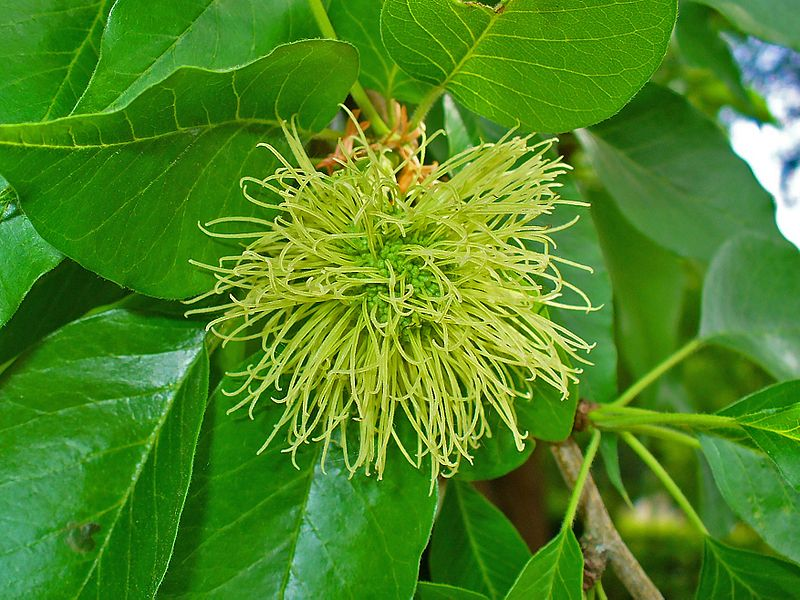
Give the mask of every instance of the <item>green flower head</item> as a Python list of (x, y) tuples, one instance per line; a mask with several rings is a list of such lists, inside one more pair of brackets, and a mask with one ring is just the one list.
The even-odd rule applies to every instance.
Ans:
[[(253, 196), (262, 187), (280, 197), (277, 218), (223, 218), (208, 224), (246, 223), (260, 230), (243, 234), (208, 232), (219, 237), (242, 237), (243, 253), (222, 258), (214, 271), (218, 283), (203, 297), (223, 294), (228, 300), (219, 306), (194, 312), (223, 312), (208, 325), (226, 341), (260, 339), (263, 355), (243, 372), (241, 387), (226, 393), (242, 398), (231, 411), (266, 401), (282, 405), (283, 415), (263, 447), (285, 430), (291, 452), (307, 442), (324, 443), (324, 454), (332, 441), (342, 447), (349, 470), (383, 473), (389, 444), (397, 444), (409, 461), (418, 465), (429, 457), (433, 477), (452, 474), (489, 431), (486, 415), (495, 410), (521, 450), (526, 433), (518, 428), (514, 401), (525, 394), (519, 382), (539, 380), (558, 389), (564, 397), (579, 371), (569, 364), (590, 348), (582, 339), (547, 318), (546, 307), (558, 305), (565, 287), (575, 291), (590, 305), (584, 294), (563, 280), (558, 265), (566, 262), (550, 253), (554, 246), (549, 234), (574, 222), (555, 228), (537, 224), (537, 217), (567, 202), (558, 198), (556, 178), (568, 167), (545, 156), (551, 141), (530, 146), (530, 138), (513, 137), (471, 148), (432, 168), (420, 168), (414, 182), (399, 185), (399, 174), (424, 163), (425, 142), (400, 162), (388, 148), (368, 142), (360, 131), (351, 149), (340, 145), (341, 167), (330, 174), (318, 172), (296, 135), (286, 131), (293, 164), (268, 145), (284, 166), (264, 180), (246, 177), (241, 182), (245, 197), (274, 215), (276, 207)], [(416, 432), (416, 448), (402, 441), (397, 429), (402, 419)]]

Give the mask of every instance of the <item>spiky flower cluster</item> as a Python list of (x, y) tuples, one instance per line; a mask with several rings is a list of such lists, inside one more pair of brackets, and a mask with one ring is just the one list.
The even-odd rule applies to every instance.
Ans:
[[(545, 158), (550, 142), (529, 146), (529, 138), (510, 138), (466, 150), (422, 175), (405, 190), (397, 182), (408, 161), (398, 164), (391, 153), (360, 136), (339, 170), (327, 175), (316, 170), (296, 135), (286, 132), (296, 167), (270, 147), (284, 166), (266, 179), (243, 178), (245, 197), (275, 214), (275, 205), (260, 202), (252, 193), (262, 187), (282, 198), (275, 219), (223, 218), (208, 225), (246, 222), (261, 230), (240, 236), (247, 244), (242, 254), (222, 258), (214, 270), (218, 283), (208, 295), (226, 294), (230, 301), (205, 311), (223, 311), (210, 325), (225, 341), (261, 339), (264, 357), (241, 373), (242, 385), (228, 394), (242, 397), (231, 411), (266, 400), (283, 405), (283, 415), (262, 450), (285, 428), (291, 452), (307, 442), (342, 445), (348, 469), (383, 472), (389, 443), (397, 443), (408, 460), (418, 465), (429, 456), (434, 478), (442, 469), (450, 475), (488, 433), (487, 412), (496, 411), (522, 449), (525, 433), (518, 428), (514, 407), (521, 381), (538, 379), (560, 390), (563, 397), (579, 370), (565, 363), (563, 355), (581, 362), (578, 352), (590, 349), (586, 342), (548, 319), (543, 308), (558, 305), (564, 288), (574, 289), (589, 304), (582, 292), (563, 281), (557, 264), (567, 262), (552, 255), (551, 233), (559, 229), (536, 224), (537, 217), (566, 201), (558, 199), (556, 178), (567, 166)], [(402, 418), (416, 431), (416, 448), (404, 446), (397, 429)], [(416, 164), (424, 163), (424, 142), (412, 158)], [(358, 452), (348, 453), (356, 429)], [(224, 333), (217, 326), (228, 320), (231, 331)], [(226, 238), (237, 234), (208, 233)]]

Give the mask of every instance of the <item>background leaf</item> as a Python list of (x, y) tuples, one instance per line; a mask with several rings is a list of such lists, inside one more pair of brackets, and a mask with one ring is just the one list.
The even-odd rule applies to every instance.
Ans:
[(800, 567), (775, 558), (729, 547), (708, 537), (705, 543), (703, 562), (698, 589), (695, 596), (696, 600), (704, 600), (723, 597), (732, 600), (760, 600), (770, 598), (792, 598), (800, 587)]
[(0, 525), (4, 533), (0, 545), (0, 588), (5, 598), (30, 598), (153, 597), (169, 560), (190, 476), (193, 455), (207, 394), (208, 361), (203, 345), (203, 329), (194, 324), (114, 310), (73, 323), (52, 335), (3, 374), (0, 386)]
[(36, 282), (13, 317), (0, 331), (0, 364), (19, 354), (59, 327), (81, 316), (94, 307), (113, 302), (123, 297), (125, 291), (114, 284), (98, 277), (67, 258)]
[(800, 376), (800, 291), (800, 251), (781, 238), (767, 239), (751, 236), (743, 236), (726, 244), (714, 259), (706, 276), (703, 292), (700, 335), (706, 339), (741, 352), (754, 360), (777, 379), (792, 379)]
[(772, 459), (786, 480), (795, 490), (800, 491), (800, 380), (777, 384), (749, 396), (719, 412), (719, 414), (734, 417), (754, 443)]
[(190, 258), (213, 265), (230, 247), (200, 232), (197, 223), (224, 216), (250, 216), (257, 209), (243, 198), (237, 184), (242, 175), (264, 176), (274, 171), (278, 162), (267, 150), (257, 150), (256, 144), (265, 141), (284, 147), (278, 120), (299, 112), (298, 126), (309, 129), (322, 128), (333, 115), (357, 74), (356, 50), (342, 42), (318, 40), (289, 44), (247, 66), (223, 73), (184, 68), (156, 86), (152, 87), (119, 112), (73, 117), (42, 124), (0, 126), (0, 170), (16, 189), (27, 215), (46, 240), (87, 268), (115, 282), (150, 295), (175, 298), (189, 296), (210, 287), (211, 275), (187, 263)]
[(521, 573), (506, 597), (507, 600), (523, 600), (556, 598), (566, 600), (582, 600), (583, 558), (580, 546), (571, 528), (562, 528), (558, 535), (532, 557)]
[(418, 103), (426, 91), (430, 89), (431, 85), (415, 80), (399, 69), (386, 50), (380, 32), (380, 19), (383, 0), (330, 0), (328, 8), (328, 15), (339, 39), (350, 42), (358, 49), (360, 68), (359, 79), (364, 87), (377, 91), (386, 98), (393, 98), (405, 102)]
[(685, 282), (682, 266), (676, 257), (640, 233), (627, 221), (611, 198), (604, 194), (595, 194), (591, 197), (592, 214), (613, 286), (616, 332), (616, 340), (621, 360), (633, 377), (640, 377), (665, 358), (676, 348)]
[[(0, 205), (0, 255), (3, 261), (3, 267), (0, 271), (0, 327), (6, 324), (17, 310), (22, 300), (37, 280), (60, 263), (64, 256), (40, 237), (26, 216), (13, 204)], [(0, 179), (0, 189), (4, 188), (2, 177)]]
[(321, 443), (312, 443), (297, 451), (295, 468), (291, 456), (281, 451), (284, 440), (280, 434), (261, 456), (256, 454), (282, 413), (282, 407), (263, 397), (252, 422), (243, 410), (227, 416), (226, 410), (234, 401), (221, 392), (239, 385), (238, 380), (225, 378), (211, 399), (201, 435), (194, 476), (170, 568), (158, 596), (165, 598), (224, 598), (257, 596), (267, 598), (411, 598), (416, 584), (420, 556), (428, 540), (436, 507), (436, 493), (430, 494), (430, 477), (428, 469), (417, 470), (397, 452), (391, 451), (383, 480), (357, 473), (351, 479), (344, 465), (340, 448), (332, 446), (321, 470)]
[(531, 556), (527, 546), (513, 526), (500, 511), (470, 485), (456, 480), (448, 482), (444, 501), (435, 526), (431, 542), (429, 560), (432, 579), (436, 582), (445, 583), (482, 593), (491, 598), (503, 598)]
[(435, 0), (385, 0), (381, 22), (383, 39), (390, 54), (401, 68), (414, 77), (445, 89), (468, 108), (499, 123), (512, 127), (520, 123), (528, 130), (558, 132), (595, 123), (615, 113), (631, 98), (652, 74), (663, 58), (676, 16), (675, 0), (620, 1), (586, 0), (580, 6), (568, 7), (559, 2), (531, 0), (512, 0), (495, 9), (480, 3), (442, 2)]
[(75, 109), (75, 113), (91, 113), (125, 105), (150, 86), (163, 80), (181, 67), (192, 66), (215, 70), (232, 68), (249, 63), (266, 55), (280, 44), (303, 38), (317, 37), (318, 33), (306, 0), (175, 0), (164, 3), (152, 3), (144, 10), (139, 0), (118, 0), (114, 5), (100, 47), (100, 58), (88, 86)]
[(97, 63), (101, 37), (112, 0), (99, 0), (77, 3), (72, 0), (11, 0), (4, 2), (0, 16), (0, 80), (0, 123), (16, 123), (58, 118), (70, 113), (87, 84)]
[(754, 529), (773, 548), (795, 562), (800, 562), (800, 548), (796, 542), (800, 537), (800, 492), (792, 488), (783, 478), (770, 459), (755, 451), (731, 441), (707, 436), (701, 436), (702, 447), (710, 465), (717, 485), (726, 502), (740, 518)]
[(718, 10), (742, 30), (757, 37), (800, 50), (800, 30), (797, 26), (797, 5), (795, 0), (695, 0)]
[(758, 183), (747, 164), (735, 154), (718, 126), (689, 105), (683, 97), (665, 88), (650, 83), (618, 115), (590, 129), (576, 132), (600, 178), (628, 220), (647, 236), (679, 255), (709, 260), (722, 243), (742, 232), (762, 232), (767, 235), (779, 235), (774, 219), (774, 207), (770, 196)]

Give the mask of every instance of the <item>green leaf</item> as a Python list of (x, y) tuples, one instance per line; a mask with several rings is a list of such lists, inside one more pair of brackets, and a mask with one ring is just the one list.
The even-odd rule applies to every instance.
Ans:
[(677, 3), (673, 0), (639, 0), (634, 2), (587, 0), (574, 7), (550, 0), (512, 0), (492, 8), (477, 2), (426, 0), (385, 0), (381, 22), (383, 39), (390, 54), (401, 68), (414, 77), (447, 90), (468, 108), (501, 124), (515, 126), (520, 123), (529, 130), (559, 132), (595, 123), (616, 113), (647, 81), (663, 59), (676, 16)]
[(706, 276), (703, 293), (700, 333), (705, 339), (737, 350), (754, 360), (777, 379), (793, 379), (800, 376), (800, 313), (800, 253), (797, 248), (780, 238), (766, 239), (754, 236), (743, 236), (726, 244), (715, 257)]
[(400, 69), (387, 52), (380, 34), (380, 19), (383, 0), (331, 0), (328, 9), (329, 17), (338, 37), (353, 44), (359, 51), (360, 72), (359, 80), (365, 87), (380, 92), (386, 99), (393, 98), (406, 102), (418, 103), (424, 94), (431, 86), (410, 77)]
[(92, 308), (113, 302), (121, 298), (126, 293), (123, 289), (83, 269), (68, 258), (36, 282), (13, 317), (0, 331), (0, 365), (19, 354), (59, 327), (83, 315)]
[(447, 486), (445, 498), (433, 532), (430, 550), (430, 570), (433, 581), (454, 585), (481, 593), (493, 599), (503, 598), (531, 556), (527, 546), (513, 526), (503, 514), (469, 484), (451, 480)]
[(220, 255), (230, 253), (230, 247), (202, 233), (196, 224), (225, 216), (251, 216), (258, 210), (242, 196), (237, 184), (242, 175), (267, 175), (279, 164), (267, 150), (256, 150), (256, 143), (265, 141), (284, 148), (278, 120), (299, 111), (298, 126), (308, 129), (323, 127), (335, 112), (357, 74), (356, 50), (342, 42), (318, 40), (283, 45), (265, 58), (232, 71), (214, 72), (186, 67), (149, 89), (119, 112), (71, 117), (43, 124), (0, 126), (0, 170), (16, 189), (28, 217), (44, 238), (84, 266), (115, 282), (150, 295), (177, 298), (199, 293), (211, 285), (211, 276), (188, 263), (190, 258), (214, 265)]
[(583, 573), (583, 555), (579, 544), (571, 528), (562, 528), (558, 535), (536, 553), (527, 564), (506, 597), (507, 600), (521, 600), (558, 598), (560, 600), (581, 600), (583, 595), (582, 591)]
[[(614, 337), (612, 289), (609, 275), (589, 208), (561, 205), (551, 215), (542, 215), (542, 221), (553, 226), (562, 225), (577, 216), (578, 221), (568, 229), (552, 234), (557, 246), (552, 252), (557, 256), (589, 267), (591, 271), (573, 267), (566, 264), (558, 266), (565, 280), (581, 289), (588, 296), (596, 310), (592, 311), (551, 308), (550, 313), (554, 320), (596, 347), (586, 357), (592, 365), (578, 365), (584, 370), (580, 377), (579, 391), (580, 397), (597, 402), (609, 402), (615, 397), (617, 386), (617, 354)], [(561, 176), (563, 186), (559, 193), (563, 199), (584, 201), (572, 177)], [(564, 296), (557, 301), (577, 306), (586, 304), (576, 293), (564, 289)]]
[(734, 417), (754, 443), (773, 460), (786, 480), (795, 490), (800, 491), (800, 380), (796, 380), (777, 384), (753, 394), (722, 410), (719, 414)]
[(0, 17), (0, 65), (0, 123), (18, 123), (58, 118), (70, 113), (86, 86), (97, 63), (101, 37), (112, 0), (100, 0), (78, 3), (73, 0), (12, 0), (4, 2)]
[(468, 590), (447, 585), (427, 582), (419, 582), (414, 596), (415, 600), (486, 600), (488, 596)]
[(618, 436), (612, 432), (608, 432), (603, 435), (600, 441), (600, 451), (609, 480), (621, 496), (627, 505), (632, 509), (633, 505), (623, 482), (619, 463)]
[(650, 83), (616, 116), (588, 130), (577, 133), (599, 176), (628, 220), (643, 233), (664, 247), (680, 255), (708, 260), (727, 239), (746, 231), (756, 231), (779, 236), (774, 220), (774, 206), (768, 193), (763, 190), (744, 161), (735, 155), (719, 127), (696, 110), (682, 96)]
[(715, 11), (707, 7), (691, 2), (683, 2), (676, 27), (675, 36), (680, 52), (680, 57), (690, 66), (710, 71), (717, 78), (713, 81), (721, 80), (730, 92), (732, 102), (736, 109), (763, 120), (771, 120), (771, 116), (764, 106), (763, 99), (757, 104), (743, 84), (741, 71), (734, 57), (730, 47), (720, 35), (720, 28), (715, 24), (719, 20)]
[(743, 31), (750, 34), (781, 45), (792, 47), (800, 51), (800, 29), (797, 25), (797, 8), (796, 0), (695, 0), (718, 10)]
[(407, 463), (400, 453), (391, 449), (383, 480), (358, 473), (349, 478), (338, 446), (332, 446), (321, 467), (321, 443), (312, 443), (300, 449), (294, 457), (282, 451), (282, 434), (260, 455), (255, 454), (282, 415), (282, 407), (264, 397), (254, 412), (254, 422), (242, 411), (227, 415), (226, 410), (235, 401), (222, 392), (239, 386), (239, 379), (225, 378), (211, 399), (200, 440), (194, 476), (170, 568), (159, 592), (161, 598), (264, 598), (411, 598), (416, 584), (420, 556), (428, 540), (436, 508), (436, 493), (430, 494), (430, 474)]
[(144, 10), (140, 0), (118, 0), (114, 4), (100, 48), (100, 58), (89, 84), (76, 108), (76, 113), (91, 113), (125, 105), (153, 84), (160, 82), (181, 67), (190, 66), (219, 70), (243, 65), (266, 55), (280, 44), (298, 39), (316, 37), (318, 33), (306, 0), (180, 0), (149, 5)]
[(800, 546), (796, 543), (800, 536), (800, 493), (788, 484), (770, 459), (758, 452), (728, 440), (701, 435), (700, 440), (718, 487), (725, 501), (742, 520), (749, 525), (773, 548), (794, 562), (800, 562)]
[[(25, 215), (13, 204), (8, 204), (0, 214), (0, 254), (3, 266), (0, 270), (0, 327), (6, 324), (16, 312), (26, 294), (40, 277), (55, 267), (63, 259), (63, 255), (41, 238)], [(0, 178), (0, 189), (4, 188), (2, 178)]]
[(685, 280), (681, 263), (677, 258), (640, 233), (627, 221), (611, 198), (604, 194), (594, 194), (592, 198), (592, 214), (613, 285), (615, 316), (617, 327), (617, 344), (621, 360), (634, 377), (639, 378), (673, 352), (677, 346), (679, 321), (681, 314)]
[(5, 372), (0, 383), (0, 490), (0, 586), (6, 599), (153, 597), (167, 567), (191, 473), (194, 451), (207, 395), (208, 360), (204, 349), (202, 328), (188, 322), (142, 316), (124, 311), (112, 311), (75, 322), (58, 331)]
[(732, 600), (760, 600), (770, 598), (778, 599), (795, 597), (800, 586), (800, 567), (778, 559), (730, 547), (708, 537), (705, 542), (703, 562), (698, 589), (695, 596), (696, 600), (724, 598)]

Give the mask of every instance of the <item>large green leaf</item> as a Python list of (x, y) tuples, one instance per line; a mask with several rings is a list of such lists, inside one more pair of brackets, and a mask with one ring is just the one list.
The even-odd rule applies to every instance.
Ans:
[(638, 379), (671, 353), (677, 345), (678, 329), (685, 283), (682, 266), (679, 259), (641, 234), (627, 221), (611, 198), (604, 194), (594, 194), (592, 198), (592, 214), (613, 285), (615, 315), (617, 328), (617, 343), (621, 359), (631, 374)]
[(4, 598), (33, 599), (152, 597), (167, 567), (191, 473), (194, 451), (207, 395), (208, 360), (203, 345), (203, 329), (189, 322), (142, 316), (124, 311), (111, 311), (73, 323), (54, 334), (5, 372), (0, 383), (0, 539), (0, 586)]
[(798, 27), (797, 5), (796, 0), (695, 0), (717, 9), (741, 29), (750, 34), (773, 42), (800, 50), (800, 27)]
[(15, 123), (57, 118), (69, 114), (77, 102), (91, 76), (97, 62), (100, 43), (108, 12), (113, 2), (109, 0), (89, 0), (85, 3), (69, 0), (10, 0), (3, 3), (0, 13), (0, 116), (0, 123)]
[(172, 562), (158, 596), (165, 598), (387, 598), (411, 598), (416, 584), (420, 556), (427, 542), (436, 510), (436, 494), (430, 494), (429, 470), (417, 470), (397, 452), (391, 451), (383, 480), (358, 473), (349, 478), (338, 447), (332, 446), (321, 467), (321, 443), (311, 443), (296, 452), (296, 468), (290, 455), (282, 451), (280, 434), (262, 455), (255, 454), (282, 414), (282, 407), (263, 397), (252, 422), (244, 410), (227, 416), (226, 411), (233, 401), (221, 392), (239, 384), (227, 377), (212, 398), (200, 438), (194, 476)]
[(11, 319), (0, 331), (0, 364), (19, 354), (59, 327), (83, 315), (92, 308), (113, 302), (121, 298), (126, 293), (123, 289), (83, 269), (72, 261), (67, 259), (37, 281), (26, 296), (24, 301)]
[(800, 376), (800, 272), (800, 251), (783, 239), (765, 239), (754, 236), (745, 236), (729, 242), (720, 250), (711, 265), (704, 282), (700, 333), (702, 337), (742, 352), (757, 362), (777, 379), (792, 379)]
[(800, 567), (778, 559), (730, 547), (707, 537), (705, 544), (703, 562), (698, 589), (695, 596), (696, 600), (722, 599), (737, 600), (761, 600), (770, 599), (781, 600), (795, 597), (800, 589)]
[(519, 534), (503, 514), (469, 484), (451, 480), (447, 487), (445, 499), (435, 526), (430, 549), (430, 570), (433, 581), (454, 585), (485, 594), (490, 598), (503, 598), (531, 556), (530, 552)]
[(507, 600), (546, 600), (558, 598), (560, 600), (580, 600), (583, 596), (582, 590), (583, 574), (583, 555), (579, 544), (571, 528), (562, 528), (559, 534), (533, 556), (523, 570), (506, 597)]
[(407, 102), (417, 103), (426, 91), (430, 89), (429, 85), (413, 79), (401, 70), (388, 54), (381, 37), (380, 28), (380, 19), (383, 0), (331, 0), (328, 7), (328, 14), (338, 37), (352, 43), (359, 51), (360, 72), (359, 79), (364, 86), (379, 92), (386, 98), (393, 98)]
[[(24, 214), (13, 204), (0, 206), (0, 257), (2, 257), (2, 268), (0, 268), (0, 328), (4, 325), (15, 313), (23, 299), (37, 279), (55, 267), (63, 259), (63, 255), (40, 237)], [(4, 188), (3, 181), (0, 177), (0, 189)]]
[(165, 79), (180, 67), (191, 66), (213, 69), (226, 69), (246, 64), (267, 54), (279, 44), (303, 38), (315, 37), (317, 33), (307, 0), (177, 0), (151, 3), (145, 8), (140, 0), (118, 0), (114, 5), (100, 47), (100, 58), (89, 84), (75, 109), (75, 113), (90, 113), (125, 105), (150, 86)]
[(683, 96), (650, 83), (618, 115), (588, 130), (580, 131), (578, 135), (598, 174), (627, 219), (646, 235), (679, 255), (709, 260), (723, 242), (741, 232), (756, 231), (779, 236), (774, 220), (774, 206), (769, 195), (758, 183), (747, 164), (735, 155), (719, 127), (687, 103)]
[(729, 440), (706, 436), (701, 436), (702, 447), (710, 465), (717, 485), (726, 502), (740, 518), (762, 536), (764, 540), (776, 550), (795, 562), (800, 562), (800, 546), (796, 543), (800, 536), (800, 493), (788, 484), (770, 459), (756, 451)]
[(773, 460), (789, 484), (800, 492), (800, 380), (796, 380), (777, 384), (747, 397), (721, 411), (720, 414), (735, 417), (752, 441)]
[(108, 279), (153, 296), (186, 297), (210, 286), (211, 276), (187, 263), (190, 258), (213, 264), (227, 247), (201, 232), (196, 224), (224, 216), (254, 214), (255, 207), (244, 199), (237, 185), (241, 175), (268, 175), (279, 163), (268, 151), (255, 148), (258, 142), (269, 141), (281, 148), (283, 136), (277, 121), (299, 112), (298, 126), (309, 129), (323, 127), (335, 112), (357, 74), (357, 51), (343, 42), (316, 40), (283, 45), (266, 57), (233, 71), (215, 72), (185, 67), (139, 96), (125, 108), (111, 113), (71, 117), (43, 124), (0, 126), (0, 170), (16, 189), (26, 213), (42, 236), (64, 253)]
[(399, 66), (414, 77), (447, 90), (467, 107), (501, 124), (514, 126), (520, 123), (527, 129), (553, 132), (564, 131), (597, 122), (614, 114), (635, 94), (654, 72), (664, 56), (676, 15), (677, 2), (673, 0), (586, 0), (570, 5), (558, 0), (511, 0), (492, 8), (478, 2), (427, 0), (385, 0), (382, 16), (382, 33), (387, 49)]

